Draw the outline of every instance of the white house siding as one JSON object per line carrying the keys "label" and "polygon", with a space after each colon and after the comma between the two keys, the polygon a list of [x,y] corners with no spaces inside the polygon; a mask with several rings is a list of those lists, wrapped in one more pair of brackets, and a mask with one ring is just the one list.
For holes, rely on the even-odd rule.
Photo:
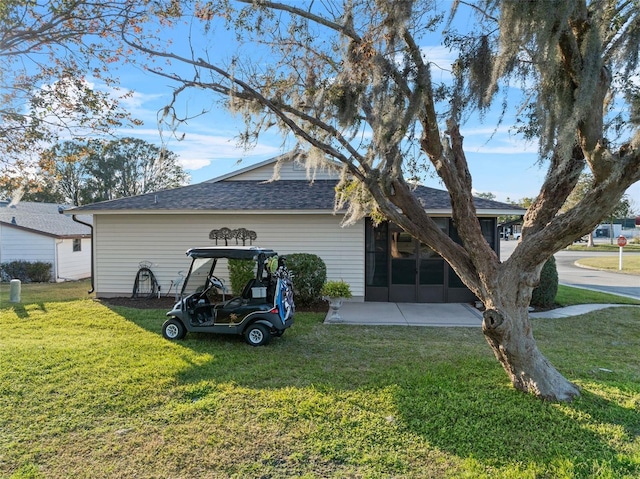
{"label": "white house siding", "polygon": [[52,269],[55,268],[55,238],[52,237],[34,233],[17,228],[7,227],[0,226],[0,262],[22,261],[37,262],[47,262],[53,265]]}
{"label": "white house siding", "polygon": [[[342,216],[327,214],[308,214],[304,213],[283,215],[271,214],[191,214],[186,212],[182,215],[174,214],[94,215],[96,263],[95,289],[98,297],[130,296],[139,264],[144,261],[150,262],[152,270],[161,287],[161,293],[167,293],[172,280],[178,278],[178,271],[187,271],[190,263],[184,252],[189,248],[215,245],[215,241],[209,239],[209,231],[225,227],[232,229],[243,228],[255,231],[258,235],[253,245],[272,248],[282,255],[294,253],[310,253],[319,255],[326,263],[328,279],[342,279],[350,283],[355,300],[364,300],[364,221],[345,229],[340,226]],[[229,245],[235,245],[234,239]]]}
{"label": "white house siding", "polygon": [[[265,181],[272,178],[274,169],[274,164],[270,163],[269,164],[244,172],[234,175],[224,181]],[[296,162],[289,161],[283,164],[279,173],[279,180],[308,180],[305,166]],[[315,171],[315,177],[312,171],[313,178],[317,180],[338,179],[339,177],[335,171],[330,171],[325,169]]]}
{"label": "white house siding", "polygon": [[87,278],[91,276],[91,238],[80,239],[81,243],[81,251],[73,251],[74,239],[64,239],[56,241],[58,264],[56,281],[77,280]]}

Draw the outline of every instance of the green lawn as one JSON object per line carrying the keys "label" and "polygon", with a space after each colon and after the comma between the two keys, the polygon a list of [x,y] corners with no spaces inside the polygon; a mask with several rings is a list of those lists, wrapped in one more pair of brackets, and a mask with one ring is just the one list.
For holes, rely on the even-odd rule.
{"label": "green lawn", "polygon": [[617,304],[640,305],[640,301],[631,298],[595,291],[571,287],[564,285],[559,285],[556,297],[556,304],[561,307],[583,304]]}
{"label": "green lawn", "polygon": [[[23,283],[20,288],[21,294],[21,303],[25,304],[64,301],[80,299],[88,299],[93,296],[88,293],[91,288],[91,284],[90,280],[83,280],[81,281],[72,281],[53,284],[49,283]],[[4,307],[13,306],[9,303],[10,295],[10,283],[0,282],[0,308]]]}
{"label": "green lawn", "polygon": [[[575,262],[582,266],[602,270],[607,270],[629,274],[640,275],[640,254],[624,254],[623,252],[622,270],[619,270],[619,256],[600,256],[584,258]],[[640,284],[640,278],[638,280]]]}
{"label": "green lawn", "polygon": [[[598,252],[619,252],[619,247],[617,244],[617,239],[613,239],[613,244],[609,244],[601,243],[597,244],[592,247],[589,247],[585,244],[576,243],[567,247],[568,250],[575,251]],[[640,243],[635,240],[630,240],[624,248],[624,252],[629,253],[640,253]]]}
{"label": "green lawn", "polygon": [[49,301],[40,297],[20,305],[8,304],[0,292],[0,478],[326,478],[405,478],[640,478],[640,308],[617,308],[563,320],[533,320],[534,330],[541,350],[567,376],[582,388],[582,397],[570,404],[546,403],[513,390],[477,328],[424,328],[323,325],[323,314],[298,314],[296,325],[265,348],[250,348],[239,338],[189,334],[184,342],[166,342],[159,333],[165,310],[111,309],[93,300]]}

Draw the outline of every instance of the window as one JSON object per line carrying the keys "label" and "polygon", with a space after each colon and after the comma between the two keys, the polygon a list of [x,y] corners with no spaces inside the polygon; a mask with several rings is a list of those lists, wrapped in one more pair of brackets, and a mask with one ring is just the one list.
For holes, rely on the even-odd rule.
{"label": "window", "polygon": [[73,239],[73,252],[80,252],[81,250],[81,239]]}

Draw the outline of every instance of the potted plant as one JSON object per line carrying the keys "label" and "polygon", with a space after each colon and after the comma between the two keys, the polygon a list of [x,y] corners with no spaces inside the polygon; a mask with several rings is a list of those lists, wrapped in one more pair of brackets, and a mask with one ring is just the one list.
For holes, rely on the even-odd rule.
{"label": "potted plant", "polygon": [[334,281],[327,281],[323,286],[321,292],[323,299],[329,302],[329,305],[332,313],[329,320],[334,321],[341,321],[342,318],[339,314],[339,310],[343,304],[343,300],[353,297],[352,295],[349,284],[342,280],[337,281],[333,280]]}

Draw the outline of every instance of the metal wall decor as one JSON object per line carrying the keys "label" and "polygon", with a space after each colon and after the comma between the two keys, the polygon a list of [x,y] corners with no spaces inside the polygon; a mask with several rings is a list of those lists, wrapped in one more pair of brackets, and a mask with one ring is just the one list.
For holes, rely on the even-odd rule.
{"label": "metal wall decor", "polygon": [[228,240],[235,239],[237,245],[239,244],[239,240],[241,240],[244,247],[248,239],[251,246],[253,241],[257,239],[257,232],[243,228],[234,229],[234,230],[223,226],[223,228],[211,230],[209,234],[209,239],[215,240],[217,246],[218,244],[218,240],[224,240],[224,245],[228,247]]}

